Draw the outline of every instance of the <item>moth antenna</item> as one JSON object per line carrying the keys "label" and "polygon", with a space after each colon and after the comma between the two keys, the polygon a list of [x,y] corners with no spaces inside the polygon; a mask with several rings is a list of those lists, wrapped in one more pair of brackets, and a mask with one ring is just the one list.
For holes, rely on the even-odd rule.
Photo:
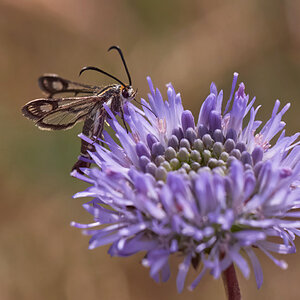
{"label": "moth antenna", "polygon": [[117,46],[112,46],[107,50],[109,51],[113,49],[117,50],[121,58],[126,72],[129,82],[129,86],[133,85],[132,84],[131,78],[127,65],[122,52],[120,48]]}
{"label": "moth antenna", "polygon": [[108,73],[103,70],[96,67],[90,66],[86,67],[84,67],[80,70],[79,75],[79,76],[84,72],[88,70],[91,70],[99,72],[115,80],[121,84],[121,85],[126,86],[126,84],[125,84],[120,80],[114,76]]}

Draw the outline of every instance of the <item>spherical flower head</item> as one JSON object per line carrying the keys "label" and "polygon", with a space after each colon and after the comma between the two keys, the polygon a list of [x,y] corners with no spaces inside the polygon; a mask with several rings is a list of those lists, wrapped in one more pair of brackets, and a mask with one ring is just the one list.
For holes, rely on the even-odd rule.
{"label": "spherical flower head", "polygon": [[177,276],[177,291],[182,291],[188,271],[191,266],[199,271],[198,275],[188,288],[194,289],[206,272],[218,278],[233,262],[247,278],[250,272],[249,261],[253,268],[258,288],[262,285],[263,277],[261,267],[255,252],[261,251],[282,269],[287,268],[286,263],[275,258],[272,253],[286,254],[295,252],[294,238],[300,234],[300,191],[299,187],[300,159],[299,133],[286,137],[282,117],[290,105],[286,105],[279,111],[280,101],[276,101],[270,118],[263,127],[255,117],[260,107],[254,108],[255,97],[250,101],[242,82],[235,91],[238,76],[235,72],[229,100],[223,106],[223,91],[218,92],[215,83],[211,84],[210,93],[203,103],[196,123],[192,112],[183,109],[180,94],[176,94],[171,84],[167,84],[167,100],[164,100],[159,90],[153,87],[152,81],[148,78],[149,87],[148,102],[142,99],[143,111],[129,103],[125,103],[125,117],[130,133],[126,132],[108,106],[104,105],[110,117],[108,121],[114,132],[114,138],[105,132],[102,144],[98,144],[81,135],[82,139],[94,145],[96,152],[90,152],[92,160],[98,167],[83,170],[84,175],[74,171],[72,175],[89,183],[90,187],[74,196],[94,198],[82,206],[93,216],[93,222],[89,224],[71,223],[76,227],[84,229],[84,233],[91,235],[89,248],[93,249],[111,243],[109,254],[113,256],[129,256],[141,251],[146,252],[142,264],[150,268],[150,275],[157,281],[167,281],[170,275],[169,258],[172,254],[178,254],[182,259]]}

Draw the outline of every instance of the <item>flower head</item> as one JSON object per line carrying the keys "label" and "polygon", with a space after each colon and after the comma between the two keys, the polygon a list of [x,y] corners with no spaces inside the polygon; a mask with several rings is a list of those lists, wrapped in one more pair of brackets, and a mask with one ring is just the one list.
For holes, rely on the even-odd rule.
{"label": "flower head", "polygon": [[[191,112],[183,109],[180,94],[176,94],[171,84],[166,85],[168,100],[164,100],[159,90],[154,88],[149,77],[148,81],[150,88],[149,103],[142,99],[143,111],[128,102],[125,107],[125,117],[130,129],[128,134],[106,105],[105,108],[110,116],[109,123],[115,133],[116,140],[104,131],[103,145],[94,144],[96,152],[90,152],[93,162],[99,167],[84,170],[85,176],[73,171],[72,175],[89,183],[90,187],[73,197],[94,197],[82,206],[95,218],[92,224],[71,223],[75,227],[84,228],[84,232],[91,236],[89,249],[93,249],[106,244],[112,244],[108,252],[113,256],[129,256],[141,251],[146,253],[142,264],[150,268],[150,275],[156,280],[168,280],[170,273],[168,260],[171,255],[178,253],[183,257],[177,276],[177,287],[179,291],[183,289],[187,273],[191,265],[200,272],[189,288],[194,289],[204,274],[208,272],[216,278],[234,262],[247,278],[250,272],[249,263],[253,266],[257,287],[261,286],[263,278],[261,268],[255,252],[260,250],[281,268],[286,268],[286,263],[275,258],[271,253],[287,254],[295,252],[294,237],[300,234],[300,214],[297,210],[300,206],[299,176],[300,172],[300,147],[297,141],[299,134],[286,137],[282,117],[290,105],[285,105],[279,112],[280,102],[276,100],[271,117],[263,127],[256,117],[259,107],[254,108],[255,97],[250,101],[242,82],[235,92],[238,74],[235,72],[229,100],[223,106],[223,91],[219,92],[213,82],[210,88],[210,93],[201,106],[197,122]],[[82,140],[93,142],[81,135]]]}

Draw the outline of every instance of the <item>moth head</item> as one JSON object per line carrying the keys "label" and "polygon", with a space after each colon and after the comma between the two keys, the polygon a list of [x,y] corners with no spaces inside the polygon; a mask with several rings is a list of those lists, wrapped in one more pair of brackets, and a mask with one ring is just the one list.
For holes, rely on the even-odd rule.
{"label": "moth head", "polygon": [[130,86],[123,86],[121,89],[121,95],[124,101],[129,101],[133,100],[136,95],[136,91]]}

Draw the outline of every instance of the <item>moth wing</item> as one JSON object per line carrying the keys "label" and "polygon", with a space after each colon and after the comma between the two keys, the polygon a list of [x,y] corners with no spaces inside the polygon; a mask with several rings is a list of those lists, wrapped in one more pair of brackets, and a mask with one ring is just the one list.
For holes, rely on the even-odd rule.
{"label": "moth wing", "polygon": [[50,97],[51,97],[56,94],[60,93],[73,92],[76,94],[81,93],[94,93],[101,89],[101,87],[84,84],[71,81],[63,78],[55,74],[44,74],[43,76],[39,77],[38,82],[40,89],[46,93]]}
{"label": "moth wing", "polygon": [[60,98],[42,99],[37,99],[29,102],[22,108],[22,112],[24,116],[36,122],[36,125],[41,129],[52,130],[56,130],[67,129],[71,128],[78,122],[84,119],[96,105],[102,102],[101,97],[97,96],[88,96],[86,97]]}

